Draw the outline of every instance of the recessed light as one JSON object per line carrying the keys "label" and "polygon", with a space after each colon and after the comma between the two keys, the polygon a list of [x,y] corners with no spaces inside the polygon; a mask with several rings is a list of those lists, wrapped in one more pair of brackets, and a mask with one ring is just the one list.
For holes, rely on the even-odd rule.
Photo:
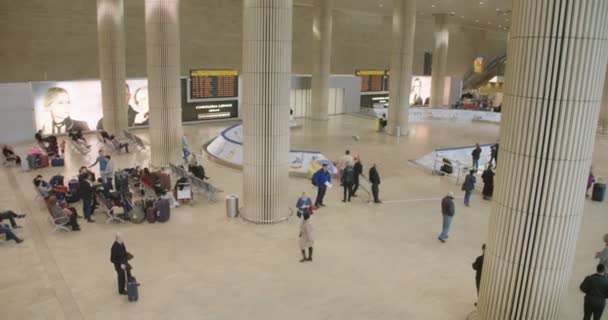
{"label": "recessed light", "polygon": [[501,11],[498,7],[496,10],[497,12]]}
{"label": "recessed light", "polygon": [[479,20],[475,20],[475,22],[479,23]]}
{"label": "recessed light", "polygon": [[480,1],[479,4],[482,5],[485,3],[482,1]]}
{"label": "recessed light", "polygon": [[462,16],[460,17],[464,19],[465,17],[466,16]]}
{"label": "recessed light", "polygon": [[500,28],[502,28],[502,25],[497,26]]}
{"label": "recessed light", "polygon": [[491,22],[488,22],[488,25],[491,25]]}
{"label": "recessed light", "polygon": [[506,19],[506,22],[510,21],[508,20],[510,19]]}
{"label": "recessed light", "polygon": [[431,7],[434,8],[436,7],[433,3]]}
{"label": "recessed light", "polygon": [[454,13],[452,10],[451,15],[455,15],[455,11]]}
{"label": "recessed light", "polygon": [[380,6],[382,9],[383,5],[384,4],[379,4],[379,8]]}

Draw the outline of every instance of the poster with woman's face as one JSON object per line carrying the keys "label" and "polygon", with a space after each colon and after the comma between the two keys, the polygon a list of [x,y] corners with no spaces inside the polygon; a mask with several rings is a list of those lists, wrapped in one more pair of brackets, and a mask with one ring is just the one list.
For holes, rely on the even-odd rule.
{"label": "poster with woman's face", "polygon": [[[69,130],[95,130],[101,125],[103,112],[100,80],[82,80],[80,81],[36,82],[32,83],[32,89],[34,100],[34,106],[35,122],[37,130],[42,130],[44,134],[56,134],[65,133]],[[148,113],[149,109],[147,83],[147,79],[132,79],[126,81],[125,88],[126,107],[128,108],[129,126],[148,124]]]}

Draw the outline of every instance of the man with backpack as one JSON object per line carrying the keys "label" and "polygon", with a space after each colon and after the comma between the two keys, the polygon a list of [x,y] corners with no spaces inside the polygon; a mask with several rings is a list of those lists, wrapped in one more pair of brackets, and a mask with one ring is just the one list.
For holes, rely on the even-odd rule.
{"label": "man with backpack", "polygon": [[331,186],[331,175],[328,170],[327,164],[323,164],[321,169],[314,173],[312,180],[312,184],[317,187],[317,195],[315,203],[315,206],[320,207],[324,207],[323,199],[325,195],[327,188]]}
{"label": "man with backpack", "polygon": [[479,143],[476,143],[476,147],[472,152],[472,159],[473,167],[476,169],[478,169],[479,165],[479,161],[482,150],[481,149]]}

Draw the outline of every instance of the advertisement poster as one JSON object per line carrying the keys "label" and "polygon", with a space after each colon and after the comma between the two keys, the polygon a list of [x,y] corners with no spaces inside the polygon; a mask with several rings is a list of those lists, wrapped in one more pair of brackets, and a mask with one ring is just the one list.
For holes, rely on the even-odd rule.
{"label": "advertisement poster", "polygon": [[[81,80],[79,81],[62,81],[32,82],[32,91],[34,103],[35,126],[38,130],[42,130],[44,134],[57,134],[66,133],[70,130],[101,130],[103,113],[101,87],[100,80]],[[182,121],[186,122],[213,119],[238,118],[238,100],[217,101],[187,102],[186,79],[181,79],[182,111]],[[126,91],[125,100],[128,110],[128,122],[130,127],[143,126],[149,125],[149,108],[147,78],[127,79],[125,86]]]}

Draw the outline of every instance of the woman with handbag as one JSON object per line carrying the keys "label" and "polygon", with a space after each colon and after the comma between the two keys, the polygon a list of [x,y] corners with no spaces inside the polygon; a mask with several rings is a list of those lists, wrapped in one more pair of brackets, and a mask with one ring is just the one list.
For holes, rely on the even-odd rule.
{"label": "woman with handbag", "polygon": [[297,211],[297,215],[299,218],[302,217],[303,213],[309,209],[312,209],[312,200],[307,196],[306,192],[303,192],[298,200],[296,204]]}
{"label": "woman with handbag", "polygon": [[126,247],[120,234],[116,234],[115,241],[112,246],[111,251],[111,262],[113,263],[115,270],[117,274],[118,286],[118,291],[120,295],[127,295],[126,284],[128,279],[132,278],[131,272],[132,266],[127,262],[133,258],[133,255],[126,251]]}
{"label": "woman with handbag", "polygon": [[[300,262],[312,261],[313,248],[314,242],[314,237],[312,224],[310,222],[310,209],[303,212],[303,220],[301,226],[300,225],[299,243],[302,255]],[[307,248],[309,253],[308,257],[306,257],[306,250]]]}

